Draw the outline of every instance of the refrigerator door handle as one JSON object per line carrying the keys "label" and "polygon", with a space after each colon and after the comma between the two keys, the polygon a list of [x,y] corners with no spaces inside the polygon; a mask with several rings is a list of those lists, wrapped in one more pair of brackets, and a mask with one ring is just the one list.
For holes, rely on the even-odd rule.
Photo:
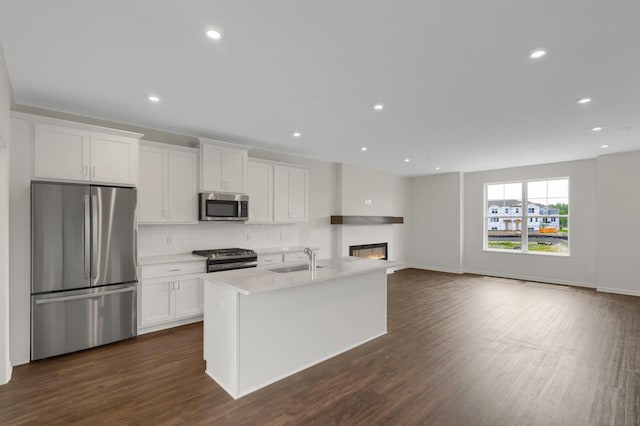
{"label": "refrigerator door handle", "polygon": [[37,305],[75,300],[86,299],[107,296],[115,294],[130,292],[137,290],[134,286],[130,288],[127,288],[109,291],[101,292],[94,293],[81,295],[67,296],[55,298],[40,299],[35,301]]}
{"label": "refrigerator door handle", "polygon": [[90,278],[90,257],[91,259],[90,250],[90,213],[90,200],[89,195],[83,195],[84,201],[84,274],[85,278]]}
{"label": "refrigerator door handle", "polygon": [[97,195],[91,195],[91,251],[91,278],[97,278],[98,273],[97,272],[98,266],[97,262],[98,258],[98,209],[97,202],[98,204],[98,199]]}

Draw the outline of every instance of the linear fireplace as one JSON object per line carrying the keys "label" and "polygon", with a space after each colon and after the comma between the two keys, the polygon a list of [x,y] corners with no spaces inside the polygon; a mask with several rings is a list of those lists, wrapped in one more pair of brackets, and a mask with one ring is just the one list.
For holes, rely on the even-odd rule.
{"label": "linear fireplace", "polygon": [[349,255],[352,256],[367,258],[372,259],[377,259],[388,260],[387,254],[388,250],[388,243],[374,243],[376,244],[355,245],[349,246]]}

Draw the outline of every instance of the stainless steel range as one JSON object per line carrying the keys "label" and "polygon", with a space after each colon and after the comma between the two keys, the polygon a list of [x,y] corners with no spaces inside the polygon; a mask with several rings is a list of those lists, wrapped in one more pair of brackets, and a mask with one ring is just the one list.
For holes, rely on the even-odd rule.
{"label": "stainless steel range", "polygon": [[215,272],[219,271],[237,269],[255,267],[257,266],[257,255],[255,251],[248,249],[231,248],[227,249],[195,250],[191,253],[208,258],[207,259],[207,272]]}

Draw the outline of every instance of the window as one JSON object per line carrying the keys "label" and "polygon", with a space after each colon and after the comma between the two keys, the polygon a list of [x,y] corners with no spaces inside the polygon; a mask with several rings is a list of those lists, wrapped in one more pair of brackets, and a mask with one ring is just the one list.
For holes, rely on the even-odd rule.
{"label": "window", "polygon": [[[569,255],[569,180],[565,178],[554,179],[505,183],[493,183],[485,185],[485,249],[492,250],[540,254]],[[487,217],[491,213],[491,218]]]}

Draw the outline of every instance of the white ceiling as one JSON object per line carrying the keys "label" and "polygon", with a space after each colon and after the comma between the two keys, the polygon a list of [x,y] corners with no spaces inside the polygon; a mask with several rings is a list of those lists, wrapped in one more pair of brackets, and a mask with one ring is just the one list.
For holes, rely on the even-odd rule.
{"label": "white ceiling", "polygon": [[[442,172],[479,170],[593,157],[603,153],[640,149],[640,0],[462,0],[401,1],[397,0],[272,0],[268,1],[82,0],[0,0],[0,37],[5,53],[17,103],[192,135],[211,137],[315,158],[366,165],[402,175],[431,174],[438,165]],[[210,24],[223,30],[224,38],[217,43],[206,38],[203,29]],[[548,49],[548,55],[536,61],[527,56],[538,46]],[[146,100],[150,92],[162,96],[162,103],[152,104]],[[594,99],[589,105],[576,105],[576,100],[584,95]],[[596,124],[606,127],[601,133],[589,131]],[[377,101],[386,105],[383,111],[372,110]],[[291,136],[293,131],[303,132],[299,140]]]}

